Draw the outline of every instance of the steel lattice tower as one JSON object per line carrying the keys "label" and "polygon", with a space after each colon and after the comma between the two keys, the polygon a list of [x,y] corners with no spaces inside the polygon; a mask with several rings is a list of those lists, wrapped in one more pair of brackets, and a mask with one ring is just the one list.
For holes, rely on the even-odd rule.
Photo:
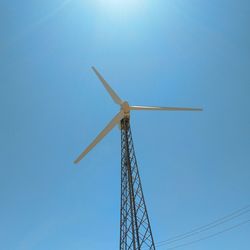
{"label": "steel lattice tower", "polygon": [[139,250],[144,249],[155,250],[155,247],[151,228],[147,211],[145,202],[140,178],[135,154],[132,137],[130,126],[129,118],[125,118],[121,120],[121,199],[120,222],[120,250]]}

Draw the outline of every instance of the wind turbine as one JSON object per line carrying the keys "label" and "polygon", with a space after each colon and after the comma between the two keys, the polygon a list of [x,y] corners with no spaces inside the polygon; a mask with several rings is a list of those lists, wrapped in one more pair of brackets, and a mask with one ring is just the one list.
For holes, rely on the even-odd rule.
{"label": "wind turbine", "polygon": [[130,106],[128,102],[121,99],[97,70],[95,67],[91,67],[112,98],[114,102],[120,106],[120,110],[108,124],[93,141],[78,157],[73,163],[79,163],[86,154],[96,146],[117,124],[120,124],[121,130],[121,198],[120,221],[120,250],[137,250],[146,249],[155,250],[155,246],[144,197],[136,159],[130,126],[130,111],[202,111],[202,108],[171,107],[141,106]]}

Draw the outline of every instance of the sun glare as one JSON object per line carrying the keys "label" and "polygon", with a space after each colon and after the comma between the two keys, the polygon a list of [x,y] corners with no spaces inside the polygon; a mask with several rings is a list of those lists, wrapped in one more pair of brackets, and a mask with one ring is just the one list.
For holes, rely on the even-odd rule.
{"label": "sun glare", "polygon": [[141,2],[141,0],[99,0],[97,1],[101,8],[114,11],[119,11],[123,10],[125,11],[129,11],[129,9],[134,8],[139,6]]}

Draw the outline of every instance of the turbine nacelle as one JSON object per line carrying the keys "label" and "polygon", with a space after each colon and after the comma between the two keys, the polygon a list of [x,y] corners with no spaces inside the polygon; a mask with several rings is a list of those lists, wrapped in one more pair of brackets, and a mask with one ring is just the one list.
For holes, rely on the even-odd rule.
{"label": "turbine nacelle", "polygon": [[114,102],[120,106],[120,111],[110,122],[101,132],[94,140],[79,156],[74,162],[74,163],[78,163],[89,151],[95,147],[95,145],[99,143],[118,123],[119,124],[122,119],[131,117],[130,116],[130,111],[132,110],[157,111],[202,111],[202,109],[200,108],[194,108],[172,107],[167,107],[145,106],[130,106],[128,102],[122,100],[110,86],[98,71],[93,67],[92,68],[93,70],[97,76],[104,86],[107,91],[110,95]]}

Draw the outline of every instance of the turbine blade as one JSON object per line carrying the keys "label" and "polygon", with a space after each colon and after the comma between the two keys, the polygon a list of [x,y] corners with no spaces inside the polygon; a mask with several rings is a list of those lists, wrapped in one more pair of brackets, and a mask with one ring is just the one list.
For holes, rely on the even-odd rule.
{"label": "turbine blade", "polygon": [[156,110],[161,111],[201,111],[204,109],[198,108],[194,108],[178,107],[164,107],[148,106],[130,106],[130,110],[147,110],[158,111]]}
{"label": "turbine blade", "polygon": [[118,124],[123,117],[124,115],[122,111],[120,111],[110,122],[99,134],[93,141],[78,157],[74,162],[74,163],[78,163],[88,152],[92,149],[114,128],[116,124]]}
{"label": "turbine blade", "polygon": [[102,76],[97,70],[95,67],[92,67],[93,70],[99,79],[103,84],[105,88],[108,92],[112,98],[114,102],[120,105],[122,105],[123,101],[120,98],[110,86]]}

